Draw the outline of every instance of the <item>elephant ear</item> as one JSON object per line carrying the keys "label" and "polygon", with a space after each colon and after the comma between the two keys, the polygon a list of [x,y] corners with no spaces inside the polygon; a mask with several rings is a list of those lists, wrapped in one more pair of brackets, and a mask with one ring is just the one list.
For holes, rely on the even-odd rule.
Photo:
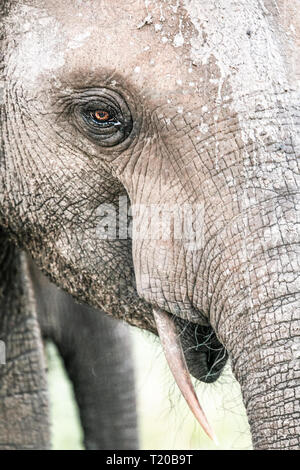
{"label": "elephant ear", "polygon": [[166,358],[171,371],[178,386],[188,405],[198,421],[208,436],[218,445],[218,440],[206,417],[197,397],[195,390],[193,386],[184,355],[180,340],[177,334],[176,326],[170,315],[166,312],[160,309],[153,309],[153,313],[156,323],[157,328]]}

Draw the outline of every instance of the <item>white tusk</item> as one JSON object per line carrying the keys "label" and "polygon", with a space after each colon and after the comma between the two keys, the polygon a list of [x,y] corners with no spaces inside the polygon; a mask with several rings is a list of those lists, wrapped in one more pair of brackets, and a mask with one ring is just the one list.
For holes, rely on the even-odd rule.
{"label": "white tusk", "polygon": [[207,420],[198,399],[194,388],[191,379],[183,352],[181,343],[178,337],[175,324],[170,315],[164,310],[154,308],[153,313],[160,339],[163,347],[164,353],[171,371],[178,386],[188,405],[198,421],[208,436],[218,445],[218,441],[214,432]]}

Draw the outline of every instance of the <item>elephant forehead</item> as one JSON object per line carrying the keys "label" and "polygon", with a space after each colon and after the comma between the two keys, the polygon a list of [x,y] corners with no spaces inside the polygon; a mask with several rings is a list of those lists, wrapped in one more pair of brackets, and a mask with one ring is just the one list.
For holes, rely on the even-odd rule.
{"label": "elephant forehead", "polygon": [[[11,63],[11,71],[24,88],[30,90],[30,97],[54,86],[65,91],[75,87],[101,86],[105,83],[112,83],[117,73],[117,85],[153,97],[153,109],[169,104],[168,98],[176,96],[175,104],[179,114],[192,103],[197,116],[207,102],[223,103],[229,94],[233,99],[232,109],[240,115],[244,142],[260,132],[255,118],[251,127],[247,118],[249,111],[255,113],[260,100],[264,109],[276,108],[277,95],[289,89],[288,74],[281,51],[280,42],[270,26],[263,9],[254,2],[240,1],[241,6],[237,11],[235,0],[220,0],[214,12],[215,3],[209,0],[157,1],[132,0],[127,2],[107,1],[82,1],[28,0],[17,4],[12,14],[11,34],[15,37],[11,43],[12,52],[6,56]],[[286,94],[285,107],[289,106],[290,98]],[[193,94],[193,100],[188,99]]]}
{"label": "elephant forehead", "polygon": [[93,85],[97,85],[96,79],[101,81],[106,70],[117,72],[139,88],[149,87],[162,95],[184,83],[192,87],[199,74],[193,76],[194,71],[191,67],[191,39],[194,29],[186,8],[176,6],[177,2],[146,2],[139,0],[124,3],[112,0],[108,2],[76,1],[59,2],[52,0],[44,2],[39,1],[23,2],[17,5],[11,14],[10,35],[14,37],[13,64],[12,68],[24,86],[36,90],[37,81],[42,87],[42,82],[46,83],[51,78],[68,84],[68,77],[72,77],[69,84],[82,86],[90,80],[94,80]]}

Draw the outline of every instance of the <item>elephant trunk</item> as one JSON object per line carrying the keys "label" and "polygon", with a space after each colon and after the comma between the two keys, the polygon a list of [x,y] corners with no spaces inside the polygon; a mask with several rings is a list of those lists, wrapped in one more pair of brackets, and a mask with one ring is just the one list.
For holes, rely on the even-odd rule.
{"label": "elephant trunk", "polygon": [[276,172],[275,153],[258,147],[256,155],[259,168],[245,156],[241,184],[231,190],[236,194],[237,206],[232,220],[228,220],[226,226],[216,234],[218,250],[209,267],[210,277],[208,289],[211,293],[210,320],[219,340],[227,349],[234,373],[241,386],[251,428],[254,447],[260,449],[300,448],[300,413],[299,402],[300,364],[300,349],[299,216],[299,184],[298,171],[294,170],[295,158],[293,147],[282,156],[280,175]]}
{"label": "elephant trunk", "polygon": [[270,257],[269,262],[265,259],[268,283],[257,266],[248,264],[249,276],[254,272],[257,282],[249,283],[249,289],[239,289],[239,295],[235,294],[226,305],[230,304],[230,315],[214,316],[214,325],[220,339],[227,348],[232,364],[234,374],[240,384],[250,424],[254,448],[259,449],[291,449],[300,447],[300,409],[299,405],[300,393],[300,310],[299,277],[294,267],[297,262],[296,251],[292,245],[279,248],[279,256]]}
{"label": "elephant trunk", "polygon": [[288,296],[280,299],[281,305],[264,308],[252,313],[250,319],[251,325],[245,333],[242,340],[243,348],[238,344],[233,347],[231,353],[234,374],[240,383],[251,429],[254,448],[259,449],[291,449],[300,447],[300,413],[299,402],[300,360],[299,311],[298,309],[298,324],[296,324],[296,304],[290,304],[284,303],[289,301]]}

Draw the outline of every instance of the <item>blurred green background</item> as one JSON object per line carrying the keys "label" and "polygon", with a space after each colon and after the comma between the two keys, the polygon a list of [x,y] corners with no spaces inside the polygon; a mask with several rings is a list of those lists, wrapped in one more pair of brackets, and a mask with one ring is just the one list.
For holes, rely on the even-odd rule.
{"label": "blurred green background", "polygon": [[[240,387],[233,377],[228,365],[220,379],[214,384],[197,383],[196,388],[200,401],[205,412],[218,437],[219,443],[218,447],[208,439],[194,418],[177,388],[167,366],[159,341],[151,335],[133,328],[129,328],[133,338],[135,353],[139,421],[141,441],[141,448],[157,450],[172,449],[251,449],[251,442],[249,428],[241,397]],[[73,397],[73,392],[55,348],[52,344],[48,344],[47,349],[51,406],[52,438],[53,448],[57,450],[72,449],[82,449],[82,436],[76,404]]]}

